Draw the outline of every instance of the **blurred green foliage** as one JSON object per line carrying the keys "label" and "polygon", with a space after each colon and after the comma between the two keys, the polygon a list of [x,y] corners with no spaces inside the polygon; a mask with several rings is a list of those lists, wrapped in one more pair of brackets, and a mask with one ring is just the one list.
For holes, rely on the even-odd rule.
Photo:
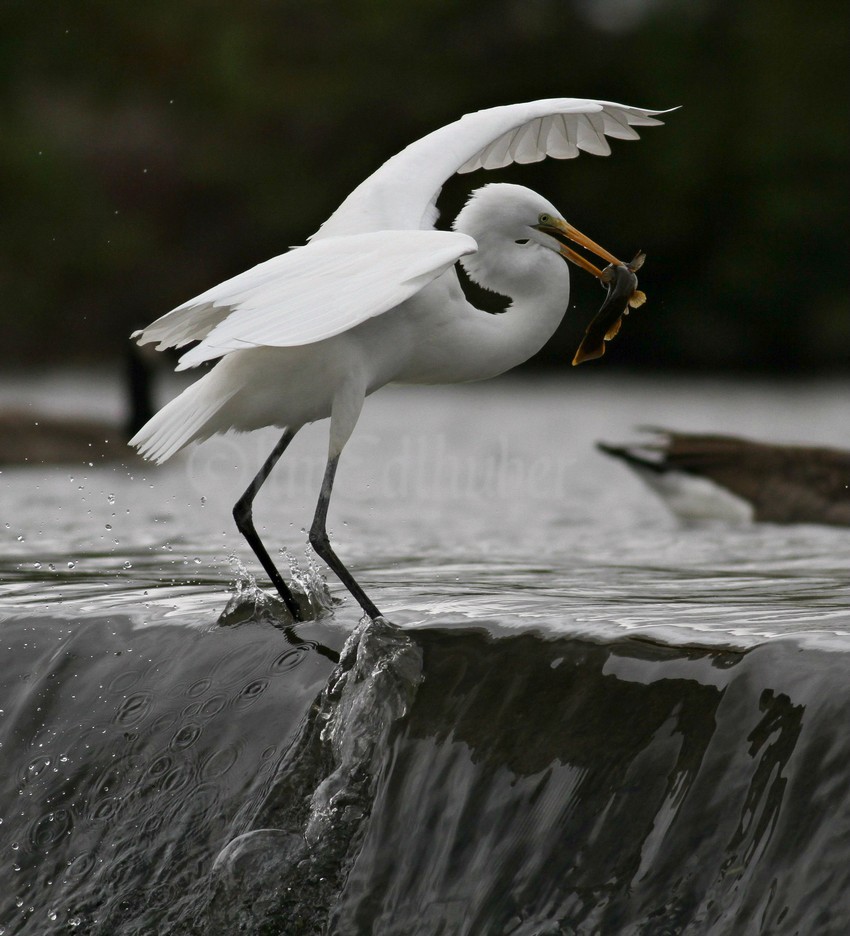
{"label": "blurred green foliage", "polygon": [[[683,107],[636,144],[615,141],[610,159],[591,157],[454,178],[443,193],[444,223],[453,217],[470,188],[496,178],[524,183],[548,196],[580,228],[624,258],[643,247],[649,257],[640,281],[651,302],[632,317],[605,362],[652,368],[773,369],[784,372],[846,369],[850,354],[850,313],[843,278],[848,252],[847,8],[842,0],[543,0],[377,0],[225,3],[184,0],[41,2],[6,0],[0,7],[0,188],[0,279],[6,366],[102,359],[120,353],[129,333],[191,295],[308,237],[356,184],[407,143],[472,109],[549,96],[596,97],[648,107]],[[578,272],[570,316],[539,362],[565,363],[603,295]]]}

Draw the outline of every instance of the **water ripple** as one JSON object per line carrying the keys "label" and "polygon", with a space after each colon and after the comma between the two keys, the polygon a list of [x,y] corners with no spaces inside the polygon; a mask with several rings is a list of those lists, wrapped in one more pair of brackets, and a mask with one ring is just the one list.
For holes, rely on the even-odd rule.
{"label": "water ripple", "polygon": [[58,842],[66,835],[70,833],[74,823],[74,817],[70,810],[64,808],[60,808],[37,818],[30,827],[28,838],[33,848],[47,850]]}
{"label": "water ripple", "polygon": [[119,705],[114,718],[116,724],[127,727],[140,723],[149,713],[152,703],[152,692],[140,692],[128,697]]}

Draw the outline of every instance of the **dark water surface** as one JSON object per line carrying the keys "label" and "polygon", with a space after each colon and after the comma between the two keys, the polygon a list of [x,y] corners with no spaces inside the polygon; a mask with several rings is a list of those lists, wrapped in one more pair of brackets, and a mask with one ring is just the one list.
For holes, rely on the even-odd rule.
{"label": "dark water surface", "polygon": [[159,470],[135,463],[3,469],[0,578],[0,933],[9,934],[421,934],[842,934],[850,930],[850,679],[850,532],[823,528],[677,526],[633,478],[592,451],[594,438],[622,439],[639,422],[743,432],[792,441],[829,442],[843,410],[837,388],[638,383],[565,385],[544,382],[376,397],[343,465],[331,517],[334,540],[393,624],[358,625],[359,611],[301,550],[321,471],[324,436],[315,432],[257,501],[256,517],[274,553],[313,598],[318,618],[292,633],[252,583],[256,565],[233,530],[228,510],[267,448],[265,436],[221,441]]}
{"label": "dark water surface", "polygon": [[[6,933],[416,933],[842,933],[850,912],[850,780],[846,736],[850,707],[846,655],[779,641],[745,651],[676,648],[639,640],[594,641],[526,635],[494,637],[482,629],[379,632],[361,655],[361,681],[330,694],[324,689],[334,664],[308,644],[293,645],[268,622],[202,631],[160,626],[139,630],[116,617],[71,625],[45,617],[4,624],[2,697],[3,921]],[[336,634],[313,625],[304,636],[338,642]]]}

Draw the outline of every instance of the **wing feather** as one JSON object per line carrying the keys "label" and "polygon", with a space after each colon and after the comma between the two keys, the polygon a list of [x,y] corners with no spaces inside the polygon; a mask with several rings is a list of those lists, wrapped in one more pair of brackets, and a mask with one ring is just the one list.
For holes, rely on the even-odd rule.
{"label": "wing feather", "polygon": [[541,117],[521,127],[516,133],[510,149],[511,155],[514,161],[520,164],[526,164],[542,160],[546,150],[541,150],[540,143]]}
{"label": "wing feather", "polygon": [[433,222],[435,203],[444,182],[456,172],[501,168],[513,162],[528,163],[550,156],[557,158],[574,158],[582,150],[599,155],[608,155],[610,151],[606,137],[636,139],[635,127],[661,124],[654,115],[664,113],[611,102],[568,98],[558,98],[492,108],[472,113],[423,137],[392,158],[354,190],[312,239],[367,231],[429,227]]}
{"label": "wing feather", "polygon": [[478,249],[474,239],[456,232],[414,230],[379,232],[324,239],[276,257],[211,289],[167,314],[139,334],[140,344],[151,341],[185,343],[186,324],[194,315],[213,325],[196,346],[182,356],[178,369],[183,370],[232,351],[257,346],[298,346],[330,338],[404,302],[455,263],[462,256]]}
{"label": "wing feather", "polygon": [[605,156],[610,155],[610,148],[602,130],[602,121],[596,114],[584,114],[579,117],[577,128],[577,145],[579,149],[596,155]]}
{"label": "wing feather", "polygon": [[575,136],[571,132],[572,126],[568,124],[563,115],[558,115],[554,118],[546,144],[547,151],[555,158],[563,159],[576,157],[579,153],[575,140]]}

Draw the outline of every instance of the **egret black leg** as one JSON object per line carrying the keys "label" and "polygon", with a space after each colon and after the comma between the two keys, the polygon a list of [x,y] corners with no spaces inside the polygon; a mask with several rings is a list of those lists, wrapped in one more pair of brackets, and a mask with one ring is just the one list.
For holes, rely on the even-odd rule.
{"label": "egret black leg", "polygon": [[290,589],[268,554],[254,526],[252,512],[253,500],[270,473],[298,431],[287,429],[249,486],[233,507],[233,514],[237,527],[251,547],[296,622],[302,621],[301,612]]}
{"label": "egret black leg", "polygon": [[309,540],[316,552],[328,565],[355,598],[369,617],[375,619],[382,615],[332,549],[327,533],[326,526],[328,509],[339,456],[329,458],[327,465],[316,511],[309,534]]}

